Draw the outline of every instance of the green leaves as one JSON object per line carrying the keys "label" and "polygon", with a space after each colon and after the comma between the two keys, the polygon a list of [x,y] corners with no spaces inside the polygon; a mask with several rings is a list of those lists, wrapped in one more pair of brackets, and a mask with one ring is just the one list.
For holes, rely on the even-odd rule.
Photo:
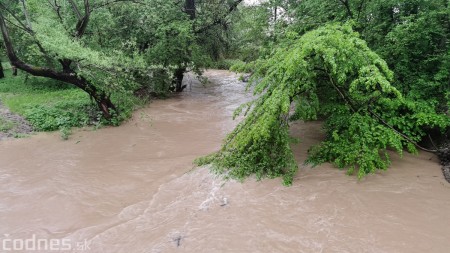
{"label": "green leaves", "polygon": [[[225,173],[230,177],[240,179],[255,174],[257,178],[283,176],[285,184],[291,184],[297,167],[290,145],[288,120],[314,120],[320,117],[325,119],[324,127],[328,137],[320,144],[310,149],[310,155],[307,161],[315,165],[325,162],[331,162],[339,168],[347,168],[349,174],[356,173],[360,179],[367,174],[386,169],[390,163],[387,149],[391,148],[401,154],[405,147],[414,152],[415,148],[393,129],[403,131],[414,140],[418,141],[423,134],[420,130],[420,124],[445,126],[444,120],[431,114],[432,110],[428,109],[408,116],[400,112],[399,108],[405,106],[405,101],[398,90],[391,83],[393,76],[386,63],[362,41],[349,25],[330,24],[307,33],[298,39],[283,42],[270,56],[253,64],[254,72],[250,82],[255,84],[254,93],[259,96],[251,104],[251,108],[247,116],[228,136],[220,151],[202,160],[200,164],[211,163],[215,171]],[[238,114],[249,105],[245,105],[237,110]],[[295,104],[295,112],[290,112],[291,104]]]}
{"label": "green leaves", "polygon": [[[347,114],[335,114],[330,116],[325,125],[326,131],[332,134],[325,141],[309,150],[309,157],[307,162],[316,165],[325,162],[331,162],[339,168],[348,168],[348,173],[352,174],[357,171],[358,178],[362,178],[367,174],[376,172],[378,170],[386,170],[390,163],[389,156],[386,150],[389,147],[401,154],[403,149],[402,138],[386,126],[381,125],[377,120],[368,115],[362,115],[358,113],[352,114]],[[330,122],[334,123],[332,125],[328,124]]]}

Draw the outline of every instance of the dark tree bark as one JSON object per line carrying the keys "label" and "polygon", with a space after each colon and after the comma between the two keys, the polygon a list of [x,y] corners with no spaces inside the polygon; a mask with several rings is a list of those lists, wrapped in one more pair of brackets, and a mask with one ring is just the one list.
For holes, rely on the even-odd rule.
{"label": "dark tree bark", "polygon": [[338,1],[342,3],[340,4],[343,4],[346,10],[347,14],[347,15],[349,18],[353,18],[353,13],[352,11],[348,0],[340,0]]}
{"label": "dark tree bark", "polygon": [[4,72],[3,67],[1,61],[0,62],[0,78],[4,78]]}
{"label": "dark tree bark", "polygon": [[[63,68],[62,72],[51,68],[35,66],[29,64],[23,61],[16,55],[12,41],[9,35],[8,31],[2,11],[0,10],[0,28],[7,55],[12,65],[13,69],[19,69],[28,73],[34,76],[38,76],[45,77],[64,82],[74,85],[89,94],[97,104],[106,119],[111,119],[111,111],[117,111],[109,96],[103,91],[99,90],[87,80],[81,76],[78,75],[70,66],[72,62],[70,59],[63,59],[59,60]],[[89,18],[89,1],[85,0],[85,17],[79,20],[75,36],[80,37],[84,34]]]}
{"label": "dark tree bark", "polygon": [[182,92],[186,86],[187,85],[182,85],[183,78],[184,76],[185,71],[186,73],[186,68],[184,67],[179,67],[179,68],[175,70],[174,77],[174,81],[173,81],[175,85],[175,92]]}
{"label": "dark tree bark", "polygon": [[[175,70],[174,75],[173,83],[174,85],[174,91],[177,92],[182,92],[186,86],[185,84],[183,87],[182,83],[184,76],[185,71],[186,73],[186,68],[184,67],[179,67]],[[194,20],[196,16],[196,9],[195,0],[185,0],[185,10],[183,11],[189,15],[191,20]]]}
{"label": "dark tree bark", "polygon": [[191,20],[195,19],[196,15],[196,9],[195,0],[185,0],[185,12],[189,15]]}

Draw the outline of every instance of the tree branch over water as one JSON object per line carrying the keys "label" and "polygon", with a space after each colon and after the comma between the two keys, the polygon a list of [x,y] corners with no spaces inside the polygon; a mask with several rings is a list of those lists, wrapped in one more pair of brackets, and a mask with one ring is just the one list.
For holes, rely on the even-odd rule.
{"label": "tree branch over water", "polygon": [[224,21],[228,16],[231,13],[238,8],[236,7],[244,0],[235,0],[230,6],[225,14],[217,18],[211,23],[204,26],[196,30],[194,30],[194,33],[202,33],[210,29],[215,26],[224,22]]}

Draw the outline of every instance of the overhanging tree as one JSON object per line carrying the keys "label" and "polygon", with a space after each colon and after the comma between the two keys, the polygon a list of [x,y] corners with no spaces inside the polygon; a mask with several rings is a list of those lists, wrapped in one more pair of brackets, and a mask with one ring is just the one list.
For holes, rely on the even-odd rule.
{"label": "overhanging tree", "polygon": [[[307,33],[299,38],[294,34],[290,34],[285,45],[278,48],[269,58],[257,61],[254,65],[254,93],[258,95],[257,99],[240,107],[236,112],[236,116],[243,112],[246,116],[228,136],[219,152],[197,160],[198,164],[212,164],[215,171],[226,173],[231,177],[240,179],[256,173],[257,178],[284,176],[284,184],[291,184],[297,165],[290,147],[289,120],[307,120],[324,119],[327,139],[310,150],[309,162],[316,164],[324,162],[331,162],[341,168],[348,168],[350,174],[357,171],[359,178],[380,169],[385,170],[389,165],[388,147],[401,154],[404,147],[413,152],[418,141],[424,133],[413,127],[398,128],[387,123],[389,117],[403,102],[402,94],[391,84],[393,76],[386,63],[362,41],[349,25],[328,25]],[[430,111],[425,114],[415,116],[428,118],[420,123],[409,122],[414,126],[426,124],[444,129],[450,125],[448,118]],[[295,112],[290,112],[291,105],[295,105]],[[402,134],[406,129],[410,135]]]}
{"label": "overhanging tree", "polygon": [[[108,119],[118,112],[111,99],[111,93],[115,91],[122,91],[133,85],[133,78],[129,73],[131,69],[142,67],[138,58],[131,59],[126,53],[115,48],[104,48],[97,43],[92,43],[92,37],[100,36],[91,31],[87,34],[93,13],[103,7],[102,2],[93,5],[89,0],[79,1],[51,1],[45,2],[33,0],[19,2],[12,1],[0,3],[0,27],[7,56],[13,66],[35,76],[46,77],[74,85],[87,93],[96,102],[104,117]],[[20,46],[22,55],[17,52],[15,46]],[[14,36],[9,32],[14,29]]]}

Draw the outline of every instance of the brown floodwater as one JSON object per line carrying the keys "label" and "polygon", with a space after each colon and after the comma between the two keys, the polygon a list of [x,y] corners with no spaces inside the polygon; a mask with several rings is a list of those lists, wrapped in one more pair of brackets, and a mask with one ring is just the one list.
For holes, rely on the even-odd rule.
{"label": "brown floodwater", "polygon": [[[119,127],[77,131],[66,141],[61,140],[58,133],[40,134],[24,139],[0,141],[0,252],[53,252],[48,247],[49,242],[70,242],[70,248],[55,247],[60,252],[130,252],[377,252],[450,252],[450,185],[444,180],[436,157],[425,152],[417,156],[405,154],[403,158],[393,155],[393,163],[388,171],[371,175],[360,181],[329,165],[312,168],[303,165],[307,148],[323,139],[320,123],[293,123],[293,134],[301,138],[301,143],[293,147],[300,166],[292,187],[283,187],[280,179],[256,181],[251,178],[242,183],[224,180],[209,173],[208,168],[194,168],[192,161],[197,157],[213,152],[219,148],[223,137],[236,125],[231,119],[232,111],[241,103],[251,98],[244,90],[244,84],[238,81],[236,75],[225,71],[207,71],[206,76],[212,81],[204,86],[189,75],[187,91],[165,100],[154,101],[147,107],[136,112],[130,121]],[[21,248],[20,241],[26,239],[40,240],[41,251],[24,250],[8,251],[12,247]]]}

